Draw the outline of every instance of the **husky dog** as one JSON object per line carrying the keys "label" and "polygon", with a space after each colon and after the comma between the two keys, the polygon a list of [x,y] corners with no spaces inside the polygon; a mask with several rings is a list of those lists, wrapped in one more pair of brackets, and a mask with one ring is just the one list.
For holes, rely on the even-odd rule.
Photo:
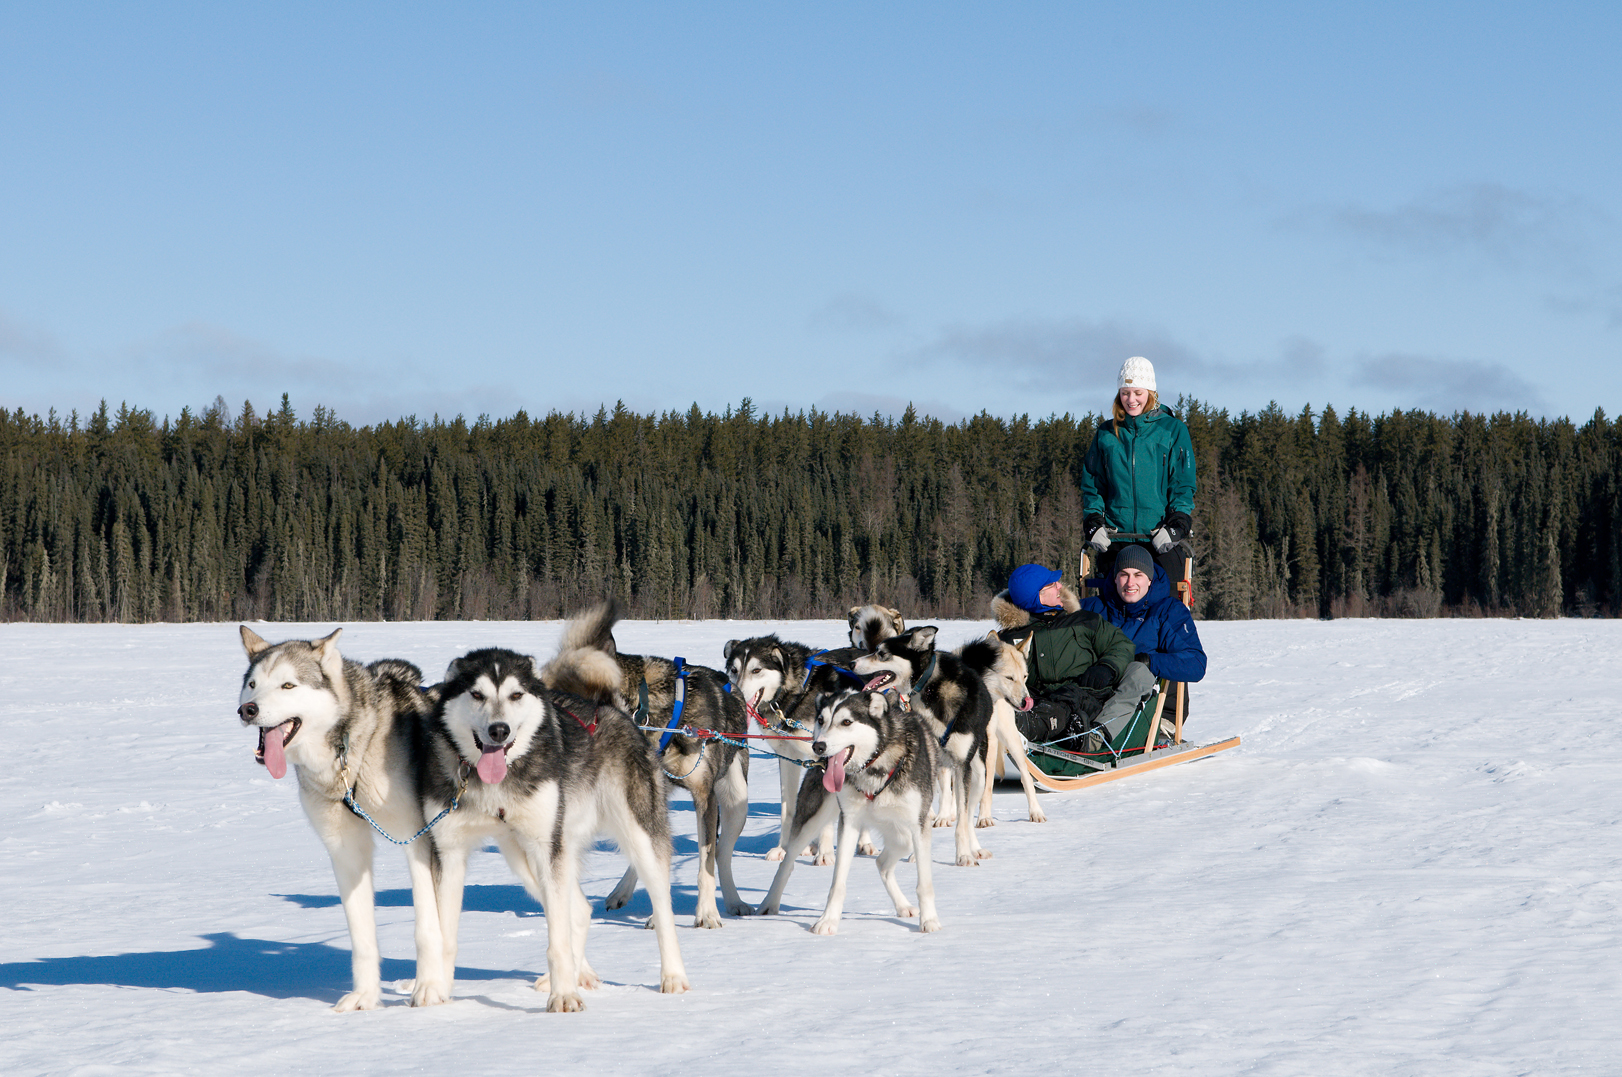
{"label": "husky dog", "polygon": [[[816,718],[818,695],[857,685],[837,671],[862,652],[853,648],[822,652],[772,635],[727,642],[722,652],[730,681],[745,710],[756,719],[767,735],[763,747],[779,756],[781,802],[780,843],[766,854],[769,862],[784,859],[798,797],[809,793],[820,801],[820,788],[811,781],[802,781],[801,768],[790,761],[814,761],[809,734]],[[818,836],[815,864],[823,867],[833,862],[834,827],[831,821]],[[872,846],[858,850],[871,855]]]}
{"label": "husky dog", "polygon": [[852,647],[862,651],[872,651],[880,641],[894,636],[905,630],[904,620],[898,610],[874,604],[853,607],[849,610],[849,639]]}
{"label": "husky dog", "polygon": [[959,650],[958,654],[969,668],[979,673],[992,699],[993,711],[988,731],[987,778],[979,807],[978,828],[996,825],[991,813],[993,777],[1000,753],[1006,751],[1016,763],[1017,774],[1027,797],[1030,822],[1046,822],[1045,814],[1039,805],[1032,777],[1024,763],[1023,741],[1015,724],[1014,712],[1029,710],[1033,704],[1026,690],[1027,654],[1032,636],[1028,634],[1014,644],[1006,643],[993,631],[984,640],[971,642]]}
{"label": "husky dog", "polygon": [[957,865],[970,867],[991,854],[980,847],[974,832],[972,809],[979,802],[986,779],[987,732],[993,710],[991,698],[979,674],[967,666],[959,656],[935,650],[937,627],[920,625],[881,642],[873,653],[855,658],[854,671],[867,679],[864,688],[896,690],[926,721],[941,745],[941,808],[934,825],[956,825]]}
{"label": "husky dog", "polygon": [[[337,644],[342,628],[319,640],[270,644],[244,625],[239,632],[249,662],[240,693],[238,714],[243,724],[258,729],[257,759],[275,779],[283,777],[290,762],[296,771],[302,807],[331,858],[351,941],[353,989],[336,1003],[338,1012],[376,1008],[380,1001],[380,961],[375,922],[373,880],[373,833],[370,824],[346,804],[346,796],[385,830],[403,840],[420,831],[425,820],[416,793],[416,772],[423,753],[422,716],[432,702],[421,692],[421,671],[406,661],[386,659],[365,666],[341,657]],[[405,846],[416,918],[417,975],[411,995],[412,1006],[442,1003],[448,998],[434,885],[435,866],[430,843],[418,840]]]}
{"label": "husky dog", "polygon": [[[812,929],[815,934],[832,935],[838,930],[858,830],[866,827],[883,837],[883,851],[876,860],[880,876],[899,917],[919,916],[922,933],[940,929],[933,893],[930,849],[934,775],[940,763],[936,739],[920,716],[903,710],[893,692],[861,691],[822,696],[822,707],[814,726],[813,752],[826,763],[821,783],[829,794],[809,816],[797,810],[789,843],[792,848],[810,833],[842,816],[835,870],[824,913]],[[917,910],[907,903],[895,879],[895,864],[910,851],[918,869]],[[785,858],[759,911],[763,915],[776,913],[796,860]]]}
{"label": "husky dog", "polygon": [[[729,915],[750,915],[754,909],[740,898],[732,872],[733,851],[748,814],[747,751],[727,742],[674,734],[660,756],[666,777],[691,793],[698,822],[699,870],[695,927],[718,928],[723,925],[714,894],[718,875]],[[575,617],[566,626],[558,655],[541,670],[541,680],[549,687],[589,696],[591,669],[605,669],[600,660],[605,654],[617,665],[618,683],[612,688],[616,707],[641,715],[640,701],[645,691],[646,711],[640,722],[656,748],[674,712],[678,678],[675,664],[667,658],[620,654],[611,631],[619,617],[618,605],[609,601]],[[739,697],[724,690],[727,681],[718,672],[699,665],[684,665],[682,724],[723,733],[737,741],[747,732],[747,720]],[[629,900],[638,878],[633,865],[605,901],[606,909],[618,909]]]}
{"label": "husky dog", "polygon": [[548,930],[548,973],[535,986],[549,991],[548,1012],[582,1010],[579,988],[601,985],[583,954],[590,909],[578,881],[581,856],[601,832],[613,837],[638,871],[650,896],[661,961],[660,991],[672,994],[689,989],[674,926],[669,887],[671,848],[664,779],[651,746],[629,718],[610,703],[619,675],[605,654],[597,671],[585,670],[595,688],[593,700],[553,693],[540,682],[530,657],[495,648],[474,651],[451,662],[429,723],[428,761],[423,774],[423,812],[431,817],[455,801],[460,806],[431,832],[443,866],[439,895],[446,970],[453,970],[468,854],[493,840],[523,884],[544,905]]}

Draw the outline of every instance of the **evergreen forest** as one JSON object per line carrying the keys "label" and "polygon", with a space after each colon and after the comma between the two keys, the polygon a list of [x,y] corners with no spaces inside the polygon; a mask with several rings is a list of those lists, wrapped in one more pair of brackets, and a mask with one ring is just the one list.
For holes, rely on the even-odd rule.
{"label": "evergreen forest", "polygon": [[[1074,572],[1083,541],[1078,476],[1097,418],[978,416],[950,424],[908,412],[898,419],[817,412],[758,414],[749,400],[725,411],[638,415],[621,406],[583,415],[389,422],[354,428],[321,407],[299,420],[285,395],[278,410],[213,406],[172,420],[129,405],[61,419],[0,410],[0,619],[65,622],[558,618],[611,593],[633,618],[840,617],[852,604],[878,600],[916,619],[982,615],[1014,566],[1033,559]],[[1266,410],[1235,415],[1186,398],[1175,407],[1188,423],[1198,458],[1196,615],[1205,618],[1486,615],[1615,616],[1622,607],[1622,424],[1598,412],[1584,424],[1512,414]]]}

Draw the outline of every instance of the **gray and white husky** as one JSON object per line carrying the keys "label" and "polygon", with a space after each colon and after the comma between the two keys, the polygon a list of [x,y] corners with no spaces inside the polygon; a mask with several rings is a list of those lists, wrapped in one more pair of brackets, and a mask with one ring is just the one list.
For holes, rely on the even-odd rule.
{"label": "gray and white husky", "polygon": [[554,693],[542,683],[529,656],[494,648],[474,651],[450,663],[429,723],[428,763],[423,772],[423,813],[431,819],[456,799],[459,807],[430,832],[441,861],[440,910],[446,969],[454,971],[457,934],[468,856],[493,841],[527,890],[541,902],[546,913],[548,974],[534,985],[549,992],[549,1012],[582,1010],[580,988],[601,985],[583,953],[591,909],[579,885],[580,859],[599,834],[611,835],[636,869],[650,897],[661,962],[660,991],[673,994],[689,989],[677,942],[670,897],[671,844],[664,777],[652,748],[628,716],[611,703],[619,672],[607,655],[583,673],[593,699]]}
{"label": "gray and white husky", "polygon": [[[541,680],[550,687],[589,695],[592,670],[608,670],[600,661],[605,656],[613,661],[619,677],[613,691],[615,704],[628,712],[639,712],[639,700],[646,698],[645,732],[656,749],[674,715],[678,681],[683,682],[682,725],[726,734],[733,743],[672,733],[659,757],[667,779],[691,794],[698,823],[699,864],[695,928],[721,928],[722,921],[716,899],[717,878],[730,916],[750,915],[754,909],[740,897],[733,877],[733,852],[748,813],[747,751],[737,746],[747,731],[747,720],[739,696],[726,690],[726,677],[701,665],[685,664],[680,679],[670,658],[621,654],[611,632],[619,617],[618,605],[609,601],[576,616],[566,625],[557,656],[541,669]],[[619,909],[629,900],[637,881],[636,867],[631,866],[604,902],[607,909]]]}
{"label": "gray and white husky", "polygon": [[[779,844],[766,854],[770,862],[785,858],[787,838],[801,793],[803,769],[793,761],[814,762],[810,736],[817,714],[817,701],[820,695],[856,687],[857,683],[844,677],[837,670],[863,652],[855,648],[822,651],[772,635],[727,641],[722,652],[729,680],[747,712],[757,720],[764,735],[760,745],[778,756],[781,798]],[[815,864],[823,867],[833,862],[834,825],[830,822],[816,837]],[[870,844],[858,850],[869,855],[874,851]],[[816,778],[806,775],[803,781],[812,783]]]}
{"label": "gray and white husky", "polygon": [[[304,811],[330,856],[351,939],[353,990],[338,1001],[337,1011],[376,1008],[380,1001],[380,961],[375,922],[373,879],[373,831],[370,824],[346,804],[346,794],[382,828],[402,841],[417,833],[425,822],[415,783],[423,749],[422,715],[432,703],[420,687],[421,671],[406,661],[387,659],[365,665],[342,658],[337,645],[342,628],[319,640],[270,644],[244,625],[239,632],[249,661],[240,692],[238,714],[243,724],[258,729],[257,759],[278,780],[293,766]],[[417,973],[410,1000],[414,1006],[441,1003],[449,998],[435,891],[432,847],[420,839],[405,846],[416,918]]]}
{"label": "gray and white husky", "polygon": [[866,689],[889,689],[899,693],[926,722],[940,745],[940,787],[942,800],[935,826],[955,825],[958,866],[971,866],[992,854],[979,846],[971,813],[980,800],[986,779],[988,729],[994,707],[982,677],[954,653],[936,651],[936,626],[918,626],[882,641],[872,653],[855,658],[853,670],[867,679]]}
{"label": "gray and white husky", "polygon": [[[939,748],[926,722],[917,714],[903,710],[895,693],[861,691],[825,696],[813,732],[813,751],[826,765],[821,781],[828,794],[808,817],[797,811],[789,841],[790,848],[837,817],[842,819],[835,868],[825,910],[812,929],[815,934],[831,935],[837,933],[859,829],[865,828],[882,837],[882,851],[877,858],[878,871],[899,917],[918,916],[922,933],[940,929],[932,882],[931,841],[935,774],[939,764]],[[908,904],[895,879],[895,865],[910,852],[918,869],[917,909]],[[759,912],[764,915],[776,914],[796,859],[784,858]]]}

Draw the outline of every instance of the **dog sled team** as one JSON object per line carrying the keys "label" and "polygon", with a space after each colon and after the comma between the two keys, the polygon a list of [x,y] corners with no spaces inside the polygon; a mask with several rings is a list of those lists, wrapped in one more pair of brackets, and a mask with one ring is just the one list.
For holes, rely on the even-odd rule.
{"label": "dog sled team", "polygon": [[[991,786],[999,759],[1023,760],[1028,746],[1096,756],[1154,693],[1158,678],[1186,683],[1203,677],[1206,659],[1188,610],[1187,542],[1194,484],[1187,430],[1155,397],[1152,366],[1138,357],[1123,366],[1113,419],[1102,426],[1084,464],[1085,532],[1100,594],[1083,600],[1047,565],[1022,565],[991,604],[999,629],[952,652],[938,648],[935,626],[907,627],[899,611],[876,605],[851,609],[848,646],[826,651],[771,635],[727,642],[720,671],[660,657],[620,654],[614,639],[616,605],[607,602],[569,621],[555,656],[545,663],[513,650],[486,647],[451,660],[440,683],[427,686],[415,665],[391,658],[363,665],[340,655],[340,629],[321,639],[270,643],[245,626],[239,629],[248,660],[237,714],[259,736],[255,756],[276,779],[294,769],[302,806],[332,861],[352,944],[353,987],[337,1010],[376,1008],[382,995],[371,876],[376,838],[402,846],[411,873],[417,957],[411,1004],[432,1005],[452,998],[465,873],[470,853],[493,843],[547,916],[547,974],[536,982],[554,1012],[582,1009],[581,991],[601,985],[584,951],[591,910],[579,880],[582,857],[600,836],[613,839],[630,864],[605,905],[620,908],[639,883],[649,895],[663,993],[688,990],[671,901],[672,844],[666,801],[671,785],[690,792],[699,826],[696,927],[719,928],[723,917],[774,914],[801,853],[835,869],[817,934],[837,932],[850,870],[857,854],[873,856],[895,911],[929,933],[941,928],[932,881],[931,831],[952,827],[956,866],[972,867],[991,855],[975,832],[991,825]],[[734,876],[734,850],[747,814],[750,751],[778,756],[782,801],[775,875],[758,910],[742,900]],[[1033,822],[1044,821],[1028,763],[1016,764]],[[915,906],[896,882],[896,865],[909,857],[916,869]]]}

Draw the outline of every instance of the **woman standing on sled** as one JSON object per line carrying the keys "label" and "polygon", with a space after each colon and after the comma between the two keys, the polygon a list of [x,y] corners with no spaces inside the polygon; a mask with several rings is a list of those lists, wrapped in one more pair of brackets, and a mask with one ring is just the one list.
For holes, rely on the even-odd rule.
{"label": "woman standing on sled", "polygon": [[1150,544],[1171,580],[1183,578],[1183,555],[1176,549],[1189,538],[1196,485],[1194,457],[1187,425],[1158,399],[1154,367],[1145,357],[1127,358],[1118,375],[1118,392],[1112,403],[1112,418],[1101,424],[1085,457],[1080,481],[1086,544],[1106,573],[1111,531],[1151,535]]}

